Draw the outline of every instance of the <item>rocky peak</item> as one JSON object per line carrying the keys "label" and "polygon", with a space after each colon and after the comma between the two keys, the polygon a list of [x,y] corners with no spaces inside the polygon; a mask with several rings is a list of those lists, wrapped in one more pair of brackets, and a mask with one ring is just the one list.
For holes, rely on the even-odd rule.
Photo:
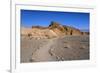
{"label": "rocky peak", "polygon": [[53,28],[57,28],[58,27],[62,25],[56,22],[52,21],[49,26],[49,27]]}
{"label": "rocky peak", "polygon": [[64,27],[59,23],[52,21],[50,25],[49,26],[50,29],[57,29],[64,33],[65,31]]}

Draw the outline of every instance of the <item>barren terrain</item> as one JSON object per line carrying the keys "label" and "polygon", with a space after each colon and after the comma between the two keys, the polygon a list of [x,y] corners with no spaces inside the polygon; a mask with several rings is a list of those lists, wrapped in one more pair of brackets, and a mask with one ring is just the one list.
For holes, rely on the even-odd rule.
{"label": "barren terrain", "polygon": [[32,26],[32,28],[21,28],[21,53],[20,51],[21,55],[21,61],[22,63],[35,62],[55,61],[59,61],[76,60],[85,60],[89,59],[89,32],[83,32],[78,29],[71,27],[67,26],[63,26],[60,24],[55,22],[51,22],[51,24],[47,27],[36,26]]}
{"label": "barren terrain", "polygon": [[36,62],[51,61],[57,61],[72,60],[84,60],[89,59],[89,36],[65,36],[63,37],[58,38],[46,39],[33,39],[35,38],[30,39],[29,37],[22,37],[21,42],[22,43],[21,48],[21,62]]}

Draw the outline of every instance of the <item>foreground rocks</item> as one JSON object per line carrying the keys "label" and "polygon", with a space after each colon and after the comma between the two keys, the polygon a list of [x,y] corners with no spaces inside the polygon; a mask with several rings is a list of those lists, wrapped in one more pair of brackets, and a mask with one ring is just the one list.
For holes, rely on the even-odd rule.
{"label": "foreground rocks", "polygon": [[35,62],[41,62],[56,61],[61,61],[76,60],[88,60],[89,58],[89,36],[85,36],[87,35],[83,36],[64,36],[59,38],[45,39],[33,39],[35,38],[29,39],[29,37],[25,38],[22,38],[21,41],[21,61],[22,63]]}

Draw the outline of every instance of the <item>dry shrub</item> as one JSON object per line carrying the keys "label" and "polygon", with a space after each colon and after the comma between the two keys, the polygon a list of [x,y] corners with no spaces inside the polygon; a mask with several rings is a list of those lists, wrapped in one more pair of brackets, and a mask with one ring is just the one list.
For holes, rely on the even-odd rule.
{"label": "dry shrub", "polygon": [[85,49],[85,47],[83,46],[81,46],[80,49]]}
{"label": "dry shrub", "polygon": [[51,37],[50,36],[46,34],[45,36],[49,39],[51,39]]}
{"label": "dry shrub", "polygon": [[28,33],[28,37],[31,37],[33,35],[30,33]]}

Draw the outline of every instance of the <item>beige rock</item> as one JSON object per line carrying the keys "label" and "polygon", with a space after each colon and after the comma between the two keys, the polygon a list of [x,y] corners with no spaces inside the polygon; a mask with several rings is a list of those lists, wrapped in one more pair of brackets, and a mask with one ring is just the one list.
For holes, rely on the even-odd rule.
{"label": "beige rock", "polygon": [[30,37],[31,35],[31,37],[39,39],[48,38],[48,39],[62,36],[69,35],[77,35],[75,36],[80,35],[89,35],[89,32],[82,32],[79,30],[75,28],[67,26],[64,26],[56,22],[51,22],[51,24],[47,27],[36,26],[32,26],[32,28],[21,28],[21,34],[22,36],[26,36]]}

